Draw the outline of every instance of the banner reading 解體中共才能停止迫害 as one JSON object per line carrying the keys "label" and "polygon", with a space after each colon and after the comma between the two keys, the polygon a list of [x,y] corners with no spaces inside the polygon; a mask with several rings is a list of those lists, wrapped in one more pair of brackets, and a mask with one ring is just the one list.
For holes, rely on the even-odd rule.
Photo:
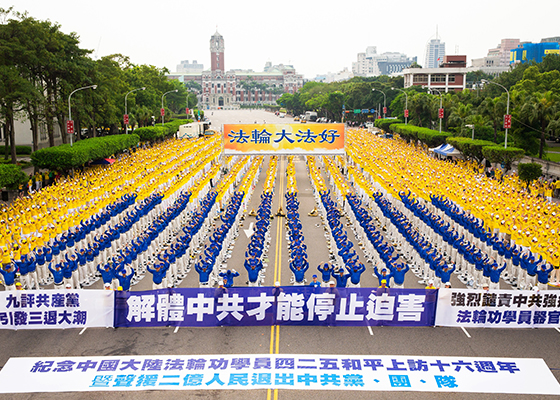
{"label": "banner reading \u89e3\u9ad4\u4e2d\u5171\u624d\u80fd\u505c\u6b62\u8feb\u5bb3", "polygon": [[223,124],[224,150],[225,155],[299,155],[344,154],[345,136],[345,129],[344,124],[336,123],[332,124],[312,123],[305,124]]}

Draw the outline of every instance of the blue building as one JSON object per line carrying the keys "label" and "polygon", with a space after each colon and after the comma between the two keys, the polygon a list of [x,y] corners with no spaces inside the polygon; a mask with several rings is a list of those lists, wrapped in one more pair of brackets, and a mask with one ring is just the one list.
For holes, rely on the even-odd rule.
{"label": "blue building", "polygon": [[560,47],[559,43],[555,42],[546,42],[542,43],[524,43],[520,44],[518,48],[511,50],[510,55],[510,65],[518,62],[525,63],[529,61],[534,61],[538,63],[542,62],[544,57],[549,54],[560,54]]}

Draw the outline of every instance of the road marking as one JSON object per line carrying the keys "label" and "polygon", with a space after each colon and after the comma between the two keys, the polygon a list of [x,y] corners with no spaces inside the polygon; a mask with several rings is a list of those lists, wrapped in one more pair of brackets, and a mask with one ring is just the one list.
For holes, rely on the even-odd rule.
{"label": "road marking", "polygon": [[463,326],[461,326],[461,328],[465,334],[468,338],[471,338],[471,336]]}
{"label": "road marking", "polygon": [[174,334],[178,332],[179,328],[179,326],[176,326],[173,333],[174,333]]}
{"label": "road marking", "polygon": [[560,329],[557,327],[555,327],[555,331],[556,329],[560,334]]}
{"label": "road marking", "polygon": [[[274,282],[281,282],[280,268],[282,247],[281,245],[282,239],[282,226],[283,222],[282,217],[277,217],[276,241],[275,246],[275,262],[273,276]],[[276,324],[276,336],[275,333],[275,325],[271,325],[270,354],[274,354],[275,349],[277,355],[279,352],[279,332],[280,326]],[[280,164],[277,171],[280,171],[280,177],[278,185],[279,187],[278,191],[279,195],[279,207],[283,206],[283,195],[284,173],[283,169],[284,159],[280,157]],[[267,400],[272,400],[272,389],[267,389]],[[274,400],[278,400],[278,389],[274,389]]]}
{"label": "road marking", "polygon": [[79,335],[82,335],[87,328],[88,327],[84,327],[79,333]]}
{"label": "road marking", "polygon": [[368,330],[370,335],[373,336],[373,332],[371,326],[367,325]]}

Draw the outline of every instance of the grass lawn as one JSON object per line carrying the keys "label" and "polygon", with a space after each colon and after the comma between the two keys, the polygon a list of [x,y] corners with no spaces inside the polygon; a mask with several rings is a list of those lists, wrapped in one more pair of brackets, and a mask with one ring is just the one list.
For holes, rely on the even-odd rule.
{"label": "grass lawn", "polygon": [[556,162],[560,162],[560,153],[547,153],[546,155],[550,161]]}

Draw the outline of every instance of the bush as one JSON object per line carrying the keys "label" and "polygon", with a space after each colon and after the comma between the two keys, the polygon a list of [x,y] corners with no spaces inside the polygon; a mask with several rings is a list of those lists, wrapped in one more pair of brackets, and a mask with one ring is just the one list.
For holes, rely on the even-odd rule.
{"label": "bush", "polygon": [[489,146],[495,146],[495,143],[493,142],[482,140],[473,140],[469,138],[463,137],[448,137],[447,142],[463,153],[464,156],[476,159],[480,163],[484,157],[482,151],[483,148]]}
{"label": "bush", "polygon": [[31,155],[31,159],[34,166],[52,170],[67,170],[81,166],[90,161],[108,157],[125,149],[136,146],[139,141],[138,135],[134,134],[114,135],[94,138],[78,141],[72,147],[68,144],[42,149],[37,151]]}
{"label": "bush", "polygon": [[152,142],[165,139],[165,138],[172,137],[179,130],[179,126],[186,124],[188,120],[182,120],[176,119],[168,122],[163,125],[159,124],[152,126],[138,128],[134,130],[134,134],[139,136],[140,141],[148,141]]}
{"label": "bush", "polygon": [[5,187],[13,190],[18,188],[20,184],[24,183],[28,180],[28,176],[22,171],[21,167],[13,164],[0,164],[0,187],[3,188]]}
{"label": "bush", "polygon": [[523,149],[511,147],[505,148],[501,146],[488,146],[482,148],[483,155],[486,159],[492,163],[500,163],[504,165],[506,171],[510,170],[513,162],[522,158],[525,153]]}
{"label": "bush", "polygon": [[390,128],[391,124],[402,124],[403,122],[402,120],[398,119],[392,119],[387,118],[383,119],[376,119],[374,123],[374,126],[383,130],[387,132],[392,132]]}
{"label": "bush", "polygon": [[412,125],[407,125],[400,123],[402,124],[394,124],[390,125],[390,129],[394,132],[398,133],[404,138],[409,141],[415,141],[419,140],[424,143],[430,147],[436,147],[442,144],[446,143],[446,139],[451,135],[447,132],[441,132],[441,135],[438,131],[426,128],[419,127]]}
{"label": "bush", "polygon": [[30,146],[15,146],[16,148],[16,154],[19,155],[31,155],[32,153],[32,147]]}

